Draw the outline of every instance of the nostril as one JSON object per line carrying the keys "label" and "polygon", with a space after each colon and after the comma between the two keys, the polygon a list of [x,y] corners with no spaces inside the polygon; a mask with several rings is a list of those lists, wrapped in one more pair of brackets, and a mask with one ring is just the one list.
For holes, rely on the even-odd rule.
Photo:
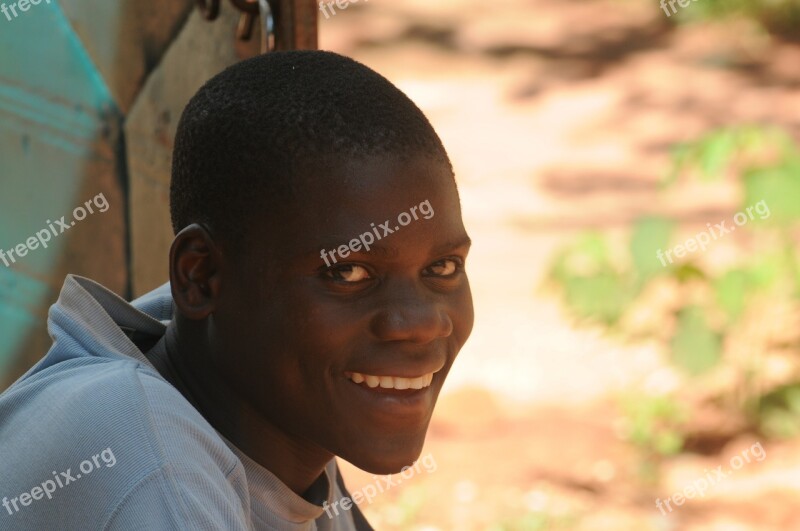
{"label": "nostril", "polygon": [[443,337],[449,336],[453,330],[453,324],[446,312],[437,305],[422,303],[412,303],[410,304],[397,304],[386,306],[373,317],[370,324],[371,331],[378,338],[385,341],[398,340],[404,340],[418,342],[428,342]]}

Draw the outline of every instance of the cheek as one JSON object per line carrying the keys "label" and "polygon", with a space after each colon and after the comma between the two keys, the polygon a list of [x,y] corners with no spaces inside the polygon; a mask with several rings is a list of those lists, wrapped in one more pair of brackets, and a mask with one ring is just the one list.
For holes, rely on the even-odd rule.
{"label": "cheek", "polygon": [[458,293],[450,309],[450,313],[453,324],[454,335],[459,344],[459,348],[464,345],[471,333],[474,323],[474,313],[473,302],[469,282],[465,281],[464,287]]}
{"label": "cheek", "polygon": [[260,320],[258,336],[262,349],[262,355],[268,358],[264,364],[281,376],[276,384],[296,392],[309,392],[308,385],[313,384],[319,387],[321,381],[328,379],[334,370],[342,364],[352,342],[352,317],[340,307],[331,307],[322,302],[309,300],[300,294],[294,294],[291,298],[284,301],[275,299],[269,307],[265,308]]}
{"label": "cheek", "polygon": [[[298,348],[295,329],[287,313],[279,311],[281,305],[274,296],[271,300],[259,295],[258,289],[252,289],[239,299],[237,307],[228,306],[219,315],[227,316],[218,320],[218,327],[220,346],[218,350],[223,358],[221,362],[231,368],[221,369],[232,372],[234,379],[232,385],[243,384],[249,389],[258,389],[259,395],[273,397],[298,386]],[[264,300],[270,301],[265,305]]]}
{"label": "cheek", "polygon": [[300,295],[296,297],[289,303],[290,311],[284,313],[286,327],[293,327],[292,339],[296,342],[315,350],[321,355],[326,352],[335,359],[335,354],[347,349],[364,331],[368,330],[366,318],[367,313],[363,312],[358,302],[344,302],[338,298],[321,296],[317,297]]}
{"label": "cheek", "polygon": [[243,393],[252,405],[274,424],[285,430],[304,432],[308,425],[318,424],[325,409],[319,405],[330,403],[332,369],[335,365],[336,353],[344,350],[342,345],[346,343],[335,330],[345,318],[335,312],[329,312],[300,289],[286,289],[287,284],[264,286],[256,281],[245,286],[237,279],[230,280],[240,283],[238,297],[229,296],[220,310],[217,327],[220,357],[218,370],[225,375],[229,385]]}
{"label": "cheek", "polygon": [[272,322],[276,325],[257,327],[251,331],[252,342],[246,340],[241,363],[237,363],[232,376],[232,384],[237,388],[243,390],[251,404],[269,421],[284,431],[309,435],[309,426],[314,426],[324,422],[325,407],[319,405],[329,403],[332,384],[329,360],[325,358],[329,348],[314,334],[302,333],[303,327],[292,327],[290,323]]}

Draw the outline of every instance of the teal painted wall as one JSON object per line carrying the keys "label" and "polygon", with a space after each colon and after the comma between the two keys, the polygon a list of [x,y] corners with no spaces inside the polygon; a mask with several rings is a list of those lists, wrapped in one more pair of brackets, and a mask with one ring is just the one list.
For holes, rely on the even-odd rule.
{"label": "teal painted wall", "polygon": [[[109,206],[105,212],[95,212],[49,241],[47,248],[38,247],[8,266],[0,259],[0,392],[45,354],[51,343],[46,331],[47,308],[56,301],[65,276],[70,273],[90,277],[126,298],[166,281],[166,256],[172,236],[168,220],[169,165],[176,122],[186,102],[202,83],[228,65],[259,53],[258,35],[248,44],[234,39],[239,13],[225,1],[218,21],[207,23],[195,10],[194,0],[50,0],[44,0],[10,20],[0,11],[0,251],[13,249],[64,216],[68,223],[75,208],[102,194]],[[19,0],[0,0],[0,6],[15,4]]]}
{"label": "teal painted wall", "polygon": [[[121,186],[115,168],[115,153],[121,122],[120,114],[108,89],[58,4],[43,2],[11,19],[0,13],[0,249],[8,251],[48,226],[47,221],[72,216],[73,208],[109,188],[113,198],[120,199]],[[8,258],[0,264],[0,375],[6,370],[31,336],[42,332],[41,319],[61,284],[64,255],[77,232],[93,230],[96,220],[88,218],[65,233],[51,239],[47,248],[38,247],[14,262]],[[106,184],[90,173],[106,173]]]}

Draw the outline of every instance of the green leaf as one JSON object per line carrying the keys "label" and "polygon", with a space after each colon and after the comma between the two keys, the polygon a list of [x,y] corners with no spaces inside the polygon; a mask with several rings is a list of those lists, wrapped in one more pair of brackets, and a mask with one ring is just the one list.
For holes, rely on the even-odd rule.
{"label": "green leaf", "polygon": [[607,244],[605,239],[600,233],[594,232],[590,232],[580,237],[574,248],[574,252],[583,254],[599,268],[609,264],[609,253]]}
{"label": "green leaf", "polygon": [[760,428],[768,437],[779,439],[788,439],[797,437],[800,433],[800,418],[795,414],[789,411],[782,409],[770,409],[762,413],[760,420]]}
{"label": "green leaf", "polygon": [[707,280],[707,276],[705,272],[692,262],[680,263],[677,267],[673,267],[673,275],[679,282],[684,283],[694,280]]}
{"label": "green leaf", "polygon": [[736,151],[736,146],[735,131],[725,129],[710,135],[702,144],[700,155],[700,167],[704,180],[714,180],[720,177],[722,171],[731,160]]}
{"label": "green leaf", "polygon": [[581,235],[576,241],[560,251],[554,260],[550,272],[551,278],[561,283],[566,283],[569,278],[576,276],[585,276],[594,274],[601,271],[607,271],[611,269],[608,250],[605,240],[600,234],[593,232],[588,232]]}
{"label": "green leaf", "polygon": [[686,168],[690,164],[692,155],[692,147],[688,144],[676,144],[671,149],[671,155],[672,163],[671,167],[662,180],[661,185],[663,189],[674,184],[678,177]]}
{"label": "green leaf", "polygon": [[656,217],[645,217],[636,221],[633,228],[630,247],[633,264],[640,280],[644,281],[664,271],[664,266],[658,256],[658,252],[669,249],[670,238],[675,225],[667,219]]}
{"label": "green leaf", "polygon": [[787,225],[800,220],[800,162],[792,160],[776,167],[761,168],[748,170],[744,176],[745,200],[744,210],[750,206],[753,219],[747,223],[763,221],[780,225]]}
{"label": "green leaf", "polygon": [[668,431],[659,435],[656,439],[655,444],[655,448],[658,453],[662,455],[674,455],[680,452],[684,445],[684,438],[680,433],[673,431]]}
{"label": "green leaf", "polygon": [[567,307],[577,316],[614,326],[637,293],[629,274],[623,274],[615,270],[610,259],[610,253],[605,239],[600,233],[585,233],[576,242],[560,252],[557,256],[550,270],[549,277],[562,286]]}
{"label": "green leaf", "polygon": [[754,287],[758,289],[770,288],[780,277],[785,275],[788,269],[788,265],[786,261],[786,257],[784,253],[771,253],[759,255],[757,262],[748,268],[748,273]]}
{"label": "green leaf", "polygon": [[633,297],[633,293],[623,282],[619,275],[609,272],[604,272],[592,276],[584,277],[571,277],[567,279],[565,286],[567,304],[579,315],[611,325],[616,323]]}
{"label": "green leaf", "polygon": [[689,306],[680,311],[678,315],[677,329],[671,341],[672,361],[683,370],[692,375],[700,375],[711,369],[719,362],[721,355],[721,344],[720,337],[708,326],[702,309],[695,306]]}
{"label": "green leaf", "polygon": [[731,322],[734,321],[740,317],[746,306],[746,299],[753,287],[754,281],[746,270],[740,269],[734,269],[728,271],[714,282],[715,295],[718,303],[727,314]]}

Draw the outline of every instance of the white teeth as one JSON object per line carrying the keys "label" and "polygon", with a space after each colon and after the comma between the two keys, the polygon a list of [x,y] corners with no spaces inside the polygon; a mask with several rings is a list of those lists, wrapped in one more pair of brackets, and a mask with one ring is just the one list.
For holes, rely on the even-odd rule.
{"label": "white teeth", "polygon": [[397,389],[402,390],[410,388],[411,380],[412,379],[396,377],[398,378],[394,378],[394,388]]}
{"label": "white teeth", "polygon": [[432,382],[434,374],[430,373],[414,378],[368,375],[354,372],[344,374],[357,384],[364,382],[371,388],[375,388],[379,386],[382,388],[392,388],[400,390],[415,389],[420,389],[430,386]]}

